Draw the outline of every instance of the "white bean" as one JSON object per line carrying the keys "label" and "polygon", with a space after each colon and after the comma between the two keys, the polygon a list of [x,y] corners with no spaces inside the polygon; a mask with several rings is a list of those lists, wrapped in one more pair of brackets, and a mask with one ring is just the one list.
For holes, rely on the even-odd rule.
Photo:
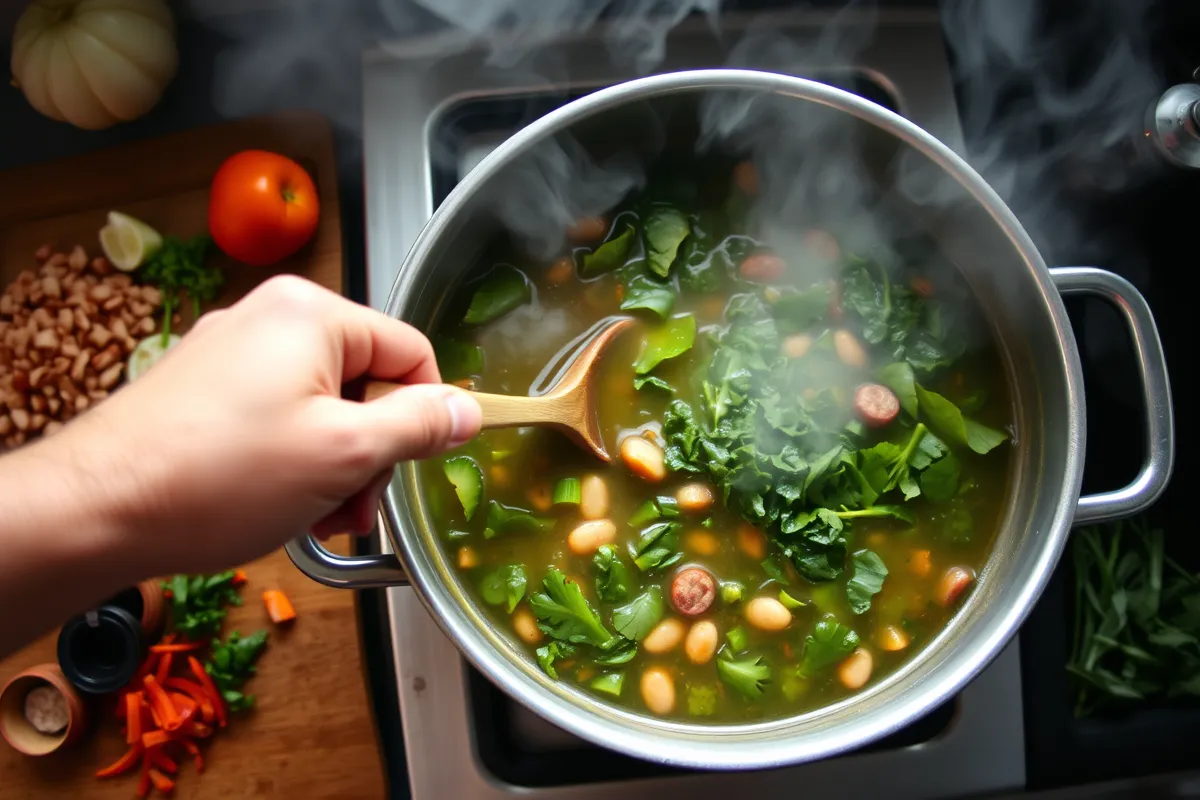
{"label": "white bean", "polygon": [[643,700],[650,711],[655,714],[662,715],[669,714],[675,707],[675,692],[674,679],[664,667],[649,667],[643,672],[641,680],[641,692]]}
{"label": "white bean", "polygon": [[609,492],[606,482],[599,476],[592,473],[583,477],[581,481],[581,494],[580,511],[583,518],[589,520],[598,520],[607,516],[609,509]]}
{"label": "white bean", "polygon": [[714,501],[713,491],[706,485],[702,483],[693,483],[684,486],[677,490],[675,497],[678,507],[686,513],[702,513],[711,507]]}
{"label": "white bean", "polygon": [[520,639],[530,645],[541,641],[542,634],[536,623],[533,614],[529,609],[522,607],[514,612],[512,619],[514,629]]}
{"label": "white bean", "polygon": [[620,448],[620,454],[622,459],[632,472],[639,477],[654,482],[662,481],[666,476],[665,455],[662,449],[642,436],[629,436],[622,441]]}
{"label": "white bean", "polygon": [[813,343],[812,337],[807,334],[793,334],[786,337],[783,342],[782,349],[784,356],[790,359],[798,359],[807,354]]}
{"label": "white bean", "polygon": [[876,638],[881,649],[888,652],[894,652],[902,650],[908,646],[910,639],[907,633],[897,626],[893,625],[888,625],[879,630]]}
{"label": "white bean", "polygon": [[866,684],[871,675],[873,667],[873,658],[870,652],[860,646],[839,665],[837,671],[840,682],[848,689],[857,690]]}
{"label": "white bean", "polygon": [[598,519],[585,522],[579,525],[568,534],[567,541],[568,547],[574,555],[584,556],[592,554],[603,545],[611,543],[616,537],[616,526],[612,521],[605,519]]}
{"label": "white bean", "polygon": [[745,618],[749,624],[761,630],[774,632],[785,629],[792,620],[791,612],[778,600],[770,597],[757,597],[750,601],[745,607]]}
{"label": "white bean", "polygon": [[864,367],[867,362],[866,352],[855,336],[847,330],[839,329],[833,333],[833,342],[836,355],[845,365],[853,367]]}
{"label": "white bean", "polygon": [[663,654],[675,649],[683,639],[685,634],[684,623],[677,618],[671,617],[659,622],[642,641],[642,649],[652,654]]}
{"label": "white bean", "polygon": [[704,664],[711,660],[716,650],[718,643],[718,631],[715,623],[709,620],[699,620],[692,625],[685,640],[684,649],[689,660],[696,664]]}

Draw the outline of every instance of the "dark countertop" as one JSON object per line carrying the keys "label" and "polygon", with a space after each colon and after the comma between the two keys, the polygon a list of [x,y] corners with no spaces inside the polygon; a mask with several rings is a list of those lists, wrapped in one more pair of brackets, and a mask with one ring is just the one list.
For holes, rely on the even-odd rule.
{"label": "dark countertop", "polygon": [[[179,129],[282,108],[309,108],[326,114],[336,125],[349,296],[365,301],[360,58],[364,37],[401,29],[411,32],[431,25],[427,15],[409,10],[400,18],[381,17],[375,3],[336,2],[307,13],[320,33],[282,42],[280,19],[271,11],[180,22],[181,66],[161,103],[142,119],[101,132],[85,132],[45,119],[31,109],[16,88],[0,87],[0,170],[162,134]],[[1091,264],[1125,274],[1146,296],[1154,311],[1177,387],[1182,384],[1197,335],[1191,295],[1176,290],[1178,272],[1191,266],[1181,238],[1193,229],[1200,175],[1167,169],[1139,172],[1117,189],[1097,184],[1121,163],[1120,148],[1101,158],[1075,158],[1062,136],[1083,136],[1121,116],[1068,113],[1050,127],[1030,118],[1021,97],[1037,90],[1028,75],[1004,87],[996,107],[1012,109],[1007,137],[1018,187],[1048,188],[1053,209],[1069,209],[1069,225],[1042,225],[1037,204],[1024,216],[1049,264]],[[1200,767],[1200,752],[1194,744],[1200,712],[1156,710],[1080,724],[1072,720],[1064,670],[1069,638],[1069,567],[1063,562],[1024,630],[1023,678],[1026,689],[1027,758],[1031,789]],[[1092,303],[1067,304],[1082,347],[1089,404],[1089,456],[1084,483],[1085,492],[1114,488],[1132,478],[1141,450],[1137,399],[1126,380],[1132,356],[1114,312]],[[1185,81],[1200,59],[1200,9],[1185,1],[1158,4],[1149,19],[1147,67],[1154,83],[1149,100],[1173,83]],[[1175,397],[1178,451],[1175,478],[1153,515],[1166,529],[1190,534],[1190,485],[1196,472],[1195,427],[1189,404]],[[395,687],[389,685],[388,649],[377,640],[381,593],[364,593],[362,622],[377,706],[395,708]],[[402,744],[397,721],[379,718],[394,790],[406,794]],[[270,72],[269,91],[242,91],[221,82],[233,62]],[[969,154],[983,158],[995,143],[986,120],[967,120],[965,133]],[[960,109],[978,109],[981,96],[998,90],[994,81],[964,80],[958,85]],[[1200,568],[1200,544],[1176,535],[1168,549],[1194,568]],[[954,51],[961,57],[977,55],[984,43],[967,40],[980,31],[966,30]],[[0,12],[0,61],[8,62],[10,9]],[[1080,3],[1063,3],[1056,8],[1083,19]],[[1093,35],[1090,46],[1105,48],[1105,35]],[[1103,97],[1099,97],[1094,108],[1118,108]],[[749,9],[765,3],[732,3]]]}

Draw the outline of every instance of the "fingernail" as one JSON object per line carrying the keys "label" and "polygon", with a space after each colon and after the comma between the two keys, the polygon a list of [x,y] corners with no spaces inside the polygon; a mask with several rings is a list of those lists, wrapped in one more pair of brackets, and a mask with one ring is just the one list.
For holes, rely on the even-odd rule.
{"label": "fingernail", "polygon": [[482,419],[482,412],[478,403],[465,392],[461,391],[452,391],[446,395],[445,400],[447,410],[451,419],[451,432],[449,448],[458,447],[475,436],[479,431]]}

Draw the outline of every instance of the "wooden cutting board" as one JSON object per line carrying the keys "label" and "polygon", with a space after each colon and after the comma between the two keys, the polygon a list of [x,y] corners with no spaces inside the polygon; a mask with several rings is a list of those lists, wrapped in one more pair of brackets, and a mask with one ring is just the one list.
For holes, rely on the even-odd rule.
{"label": "wooden cutting board", "polygon": [[[257,709],[235,720],[205,748],[206,773],[198,775],[190,764],[183,766],[174,795],[180,798],[275,795],[297,798],[383,797],[384,779],[362,667],[354,593],[322,587],[297,571],[282,550],[244,566],[250,583],[243,589],[244,606],[230,610],[225,631],[271,629],[270,643],[247,690],[258,696]],[[315,177],[321,201],[320,226],[312,242],[298,254],[269,271],[219,260],[229,280],[217,306],[229,305],[273,273],[296,273],[340,293],[344,274],[333,136],[327,121],[315,114],[297,113],[273,115],[217,125],[0,174],[0,289],[22,270],[34,266],[33,252],[46,242],[66,253],[77,243],[99,256],[98,233],[109,210],[119,210],[146,221],[163,233],[185,237],[206,231],[209,180],[222,161],[239,150],[259,148],[284,154],[303,164]],[[126,749],[109,703],[93,704],[96,719],[84,740],[40,760],[21,755],[0,741],[0,798],[59,797],[134,798],[137,774],[99,782],[92,773],[118,758]],[[0,663],[0,684],[29,665],[54,661],[57,629]],[[259,597],[265,589],[283,589],[292,600],[299,617],[290,630],[272,628]],[[350,543],[343,535],[327,546],[346,554]]]}

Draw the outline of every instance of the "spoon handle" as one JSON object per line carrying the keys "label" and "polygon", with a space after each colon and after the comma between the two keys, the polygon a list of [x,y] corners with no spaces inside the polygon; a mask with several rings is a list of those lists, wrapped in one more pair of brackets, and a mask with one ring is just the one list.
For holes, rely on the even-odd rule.
{"label": "spoon handle", "polygon": [[[526,397],[470,392],[482,408],[482,428],[518,427],[531,426],[571,427],[579,413],[572,414],[572,407],[569,398],[550,396]],[[368,402],[400,388],[402,384],[385,381],[370,381],[364,388],[363,400]]]}

